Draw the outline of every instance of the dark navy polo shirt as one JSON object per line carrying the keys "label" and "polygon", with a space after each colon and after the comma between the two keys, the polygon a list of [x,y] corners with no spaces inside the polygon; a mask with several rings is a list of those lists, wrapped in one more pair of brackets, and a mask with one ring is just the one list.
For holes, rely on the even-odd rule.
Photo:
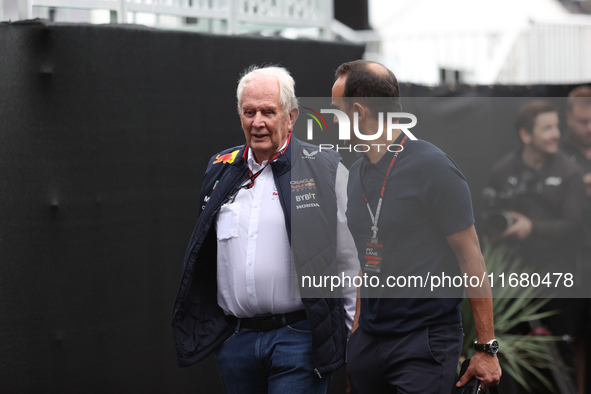
{"label": "dark navy polo shirt", "polygon": [[[387,276],[434,275],[460,276],[461,272],[455,254],[445,238],[474,224],[474,219],[469,188],[463,175],[452,159],[434,145],[422,140],[408,140],[392,169],[386,189],[378,226],[378,242],[384,245],[380,281],[385,281]],[[397,295],[411,298],[392,298],[392,288],[372,289],[370,294],[362,287],[360,326],[366,331],[378,334],[397,334],[436,324],[452,324],[461,321],[459,304],[462,300],[463,286],[442,297],[439,292],[431,293],[426,288],[420,292],[424,295],[433,295],[428,298],[415,298],[417,293],[405,290]],[[371,218],[362,194],[361,181],[372,210],[375,214],[384,178],[394,153],[388,152],[376,163],[372,165],[366,156],[354,163],[349,172],[347,217],[349,228],[355,240],[362,269],[365,263],[364,255],[366,243],[371,237]],[[377,298],[367,298],[368,293]]]}

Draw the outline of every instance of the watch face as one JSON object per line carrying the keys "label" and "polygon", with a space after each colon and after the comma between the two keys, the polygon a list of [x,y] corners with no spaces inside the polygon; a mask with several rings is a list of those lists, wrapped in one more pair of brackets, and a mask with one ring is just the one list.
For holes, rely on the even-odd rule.
{"label": "watch face", "polygon": [[492,340],[490,344],[490,352],[491,354],[495,354],[497,353],[499,349],[499,345],[497,341],[496,340]]}

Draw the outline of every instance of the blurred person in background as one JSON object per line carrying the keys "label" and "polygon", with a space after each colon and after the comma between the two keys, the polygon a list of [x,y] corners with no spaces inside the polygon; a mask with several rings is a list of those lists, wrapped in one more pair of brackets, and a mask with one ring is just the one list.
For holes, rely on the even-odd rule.
{"label": "blurred person in background", "polygon": [[[583,225],[583,244],[578,264],[579,274],[583,277],[583,281],[586,286],[591,285],[591,162],[591,86],[579,86],[571,91],[567,100],[566,120],[569,129],[561,142],[561,148],[578,167],[582,171],[586,197],[584,206]],[[589,299],[580,300],[581,304],[579,329],[575,338],[575,363],[577,371],[580,393],[585,392],[585,387],[590,384],[585,380],[587,365],[586,348],[589,344],[587,338],[590,334]]]}
{"label": "blurred person in background", "polygon": [[[494,189],[499,208],[507,210],[507,227],[498,237],[514,247],[523,265],[543,277],[548,273],[572,271],[575,267],[583,208],[584,190],[581,172],[559,148],[560,134],[558,108],[549,101],[533,100],[519,108],[515,123],[522,146],[499,160],[492,168],[490,186]],[[556,298],[545,305],[542,310],[560,310],[559,314],[543,319],[542,323],[555,335],[568,339],[575,337],[579,327],[580,305],[577,300]],[[573,366],[573,346],[561,342],[559,348],[566,365]]]}

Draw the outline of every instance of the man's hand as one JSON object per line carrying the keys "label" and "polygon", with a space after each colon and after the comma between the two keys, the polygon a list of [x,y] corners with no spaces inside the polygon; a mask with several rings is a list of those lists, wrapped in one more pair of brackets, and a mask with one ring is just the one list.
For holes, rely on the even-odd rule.
{"label": "man's hand", "polygon": [[585,191],[587,196],[590,197],[591,197],[591,172],[589,173],[584,174],[583,179],[585,186]]}
{"label": "man's hand", "polygon": [[516,239],[520,241],[524,240],[531,235],[533,225],[531,220],[526,216],[517,212],[511,211],[510,210],[509,214],[516,222],[501,234],[501,238],[509,238]]}
{"label": "man's hand", "polygon": [[[446,237],[449,244],[455,253],[460,267],[463,274],[485,278],[481,287],[465,287],[466,293],[470,303],[477,337],[480,343],[485,343],[494,337],[493,309],[491,288],[486,275],[486,267],[481,253],[477,235],[473,225],[465,229]],[[501,370],[497,356],[485,352],[477,351],[471,361],[468,369],[462,378],[458,383],[458,387],[464,386],[472,376],[476,376],[482,383],[482,393],[489,386],[498,384],[501,376]]]}
{"label": "man's hand", "polygon": [[489,387],[498,385],[502,374],[497,356],[481,351],[476,351],[470,362],[469,366],[465,373],[455,386],[462,387],[473,377],[475,377],[481,381],[481,392],[485,392]]}

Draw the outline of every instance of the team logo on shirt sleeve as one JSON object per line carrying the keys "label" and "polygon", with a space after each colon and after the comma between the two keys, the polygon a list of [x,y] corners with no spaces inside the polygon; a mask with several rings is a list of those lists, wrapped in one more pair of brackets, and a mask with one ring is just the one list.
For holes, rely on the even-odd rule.
{"label": "team logo on shirt sleeve", "polygon": [[240,150],[236,150],[232,152],[222,155],[218,155],[217,154],[216,159],[213,163],[214,164],[221,163],[225,163],[232,164],[235,159],[239,151]]}

